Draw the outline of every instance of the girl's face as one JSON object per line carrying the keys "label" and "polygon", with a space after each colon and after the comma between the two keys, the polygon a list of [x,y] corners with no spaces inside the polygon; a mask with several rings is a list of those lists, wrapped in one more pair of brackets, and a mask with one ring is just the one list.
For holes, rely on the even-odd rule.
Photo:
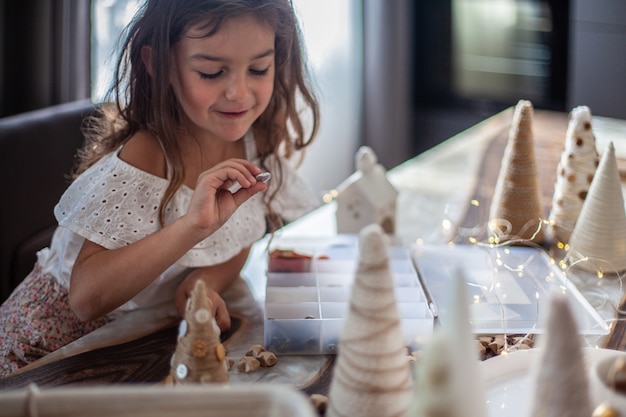
{"label": "girl's face", "polygon": [[266,108],[271,98],[274,86],[275,58],[274,44],[275,34],[272,28],[250,16],[233,18],[225,21],[219,31],[210,37],[202,37],[204,30],[198,27],[191,28],[173,48],[173,64],[171,82],[177,98],[189,121],[191,133],[198,139],[216,141],[233,142],[241,139]]}

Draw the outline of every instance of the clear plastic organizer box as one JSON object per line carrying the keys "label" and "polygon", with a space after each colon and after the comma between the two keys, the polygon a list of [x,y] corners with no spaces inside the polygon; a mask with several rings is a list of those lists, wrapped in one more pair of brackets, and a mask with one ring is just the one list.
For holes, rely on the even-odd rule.
{"label": "clear plastic organizer box", "polygon": [[475,334],[534,334],[543,333],[551,295],[555,293],[566,294],[581,335],[604,335],[610,332],[606,322],[542,248],[506,246],[496,247],[472,245],[434,245],[414,245],[412,249],[414,261],[428,297],[434,304],[438,322],[445,326],[451,309],[447,299],[456,274],[462,273],[466,286],[471,323]]}
{"label": "clear plastic organizer box", "polygon": [[[293,259],[285,256],[278,260],[269,256],[265,305],[264,341],[266,348],[278,354],[335,354],[350,303],[351,291],[358,264],[359,255],[357,235],[339,235],[326,238],[278,238],[272,243],[270,250],[294,251],[296,255]],[[426,337],[432,334],[434,320],[411,259],[410,251],[406,247],[393,245],[389,247],[390,266],[395,286],[395,294],[406,345],[411,348],[419,347]]]}

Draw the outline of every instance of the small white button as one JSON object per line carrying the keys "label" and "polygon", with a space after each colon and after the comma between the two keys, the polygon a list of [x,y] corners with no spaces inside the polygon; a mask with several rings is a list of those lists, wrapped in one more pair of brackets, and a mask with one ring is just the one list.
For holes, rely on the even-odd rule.
{"label": "small white button", "polygon": [[180,379],[184,379],[188,375],[188,371],[187,367],[183,364],[179,364],[176,368],[176,376]]}
{"label": "small white button", "polygon": [[178,335],[179,337],[180,338],[184,337],[187,333],[187,322],[184,320],[183,320],[180,322]]}
{"label": "small white button", "polygon": [[198,323],[204,323],[208,322],[211,318],[211,315],[209,311],[205,309],[198,309],[195,314],[195,318]]}

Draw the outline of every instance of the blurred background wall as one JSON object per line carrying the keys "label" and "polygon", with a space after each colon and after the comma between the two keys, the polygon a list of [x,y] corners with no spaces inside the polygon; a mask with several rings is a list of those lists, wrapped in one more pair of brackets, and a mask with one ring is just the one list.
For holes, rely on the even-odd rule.
{"label": "blurred background wall", "polygon": [[89,0],[0,0],[0,117],[19,113],[90,96],[90,47],[91,9]]}

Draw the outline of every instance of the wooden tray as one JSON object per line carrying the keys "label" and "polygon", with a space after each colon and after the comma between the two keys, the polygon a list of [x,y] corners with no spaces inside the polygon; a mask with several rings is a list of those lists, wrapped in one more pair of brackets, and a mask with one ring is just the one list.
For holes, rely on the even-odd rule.
{"label": "wooden tray", "polygon": [[276,384],[266,384],[262,385],[244,384],[179,385],[175,386],[155,385],[117,385],[69,387],[40,390],[34,385],[23,389],[0,392],[0,408],[3,417],[23,417],[27,416],[50,417],[71,417],[75,416],[106,417],[243,417],[316,417],[317,413],[305,395],[287,386]]}

